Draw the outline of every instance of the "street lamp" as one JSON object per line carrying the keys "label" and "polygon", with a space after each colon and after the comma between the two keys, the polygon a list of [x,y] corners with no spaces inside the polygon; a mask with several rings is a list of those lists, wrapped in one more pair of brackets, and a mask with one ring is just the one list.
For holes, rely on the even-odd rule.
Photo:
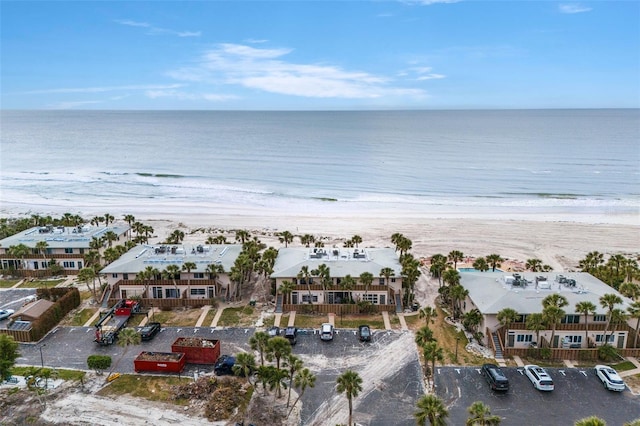
{"label": "street lamp", "polygon": [[41,362],[41,366],[43,369],[44,365],[43,358],[42,348],[46,346],[46,344],[44,344],[40,346],[39,347]]}
{"label": "street lamp", "polygon": [[455,353],[455,357],[456,363],[458,360],[458,343],[460,339],[460,337],[458,336],[456,336],[456,344]]}

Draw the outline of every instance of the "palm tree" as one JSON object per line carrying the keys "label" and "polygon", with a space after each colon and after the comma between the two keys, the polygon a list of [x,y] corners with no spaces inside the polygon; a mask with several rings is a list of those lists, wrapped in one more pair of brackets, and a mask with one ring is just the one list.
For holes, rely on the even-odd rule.
{"label": "palm tree", "polygon": [[479,271],[484,272],[488,270],[489,269],[489,265],[484,257],[479,257],[472,263],[473,268]]}
{"label": "palm tree", "polygon": [[351,292],[355,286],[356,284],[356,280],[349,274],[347,274],[340,282],[340,287],[348,293],[348,303],[351,303],[352,299],[352,295]]}
{"label": "palm tree", "polygon": [[390,277],[394,275],[394,271],[393,269],[389,267],[384,267],[386,268],[382,268],[380,272],[380,277],[384,277],[387,286],[389,285],[389,281]]}
{"label": "palm tree", "polygon": [[279,240],[280,242],[285,244],[285,248],[288,247],[288,243],[294,242],[293,241],[294,237],[292,233],[288,231],[283,231],[280,233]]}
{"label": "palm tree", "polygon": [[528,315],[527,316],[526,321],[526,325],[527,329],[536,332],[536,342],[539,346],[540,341],[539,336],[540,331],[547,329],[547,324],[545,318],[542,313],[533,313]]}
{"label": "palm tree", "polygon": [[466,329],[474,333],[477,332],[477,328],[481,323],[483,319],[483,316],[479,309],[475,308],[463,314],[463,324]]}
{"label": "palm tree", "polygon": [[117,345],[124,348],[123,352],[119,359],[115,363],[106,379],[108,381],[111,374],[116,367],[119,362],[123,359],[130,345],[136,345],[140,344],[141,340],[141,335],[133,328],[125,328],[118,333]]}
{"label": "palm tree", "polygon": [[118,237],[116,233],[110,230],[106,232],[105,232],[103,236],[103,237],[107,242],[109,247],[112,247],[112,243],[118,239]]}
{"label": "palm tree", "polygon": [[635,330],[634,344],[633,348],[637,347],[638,334],[640,333],[640,301],[634,301],[627,309],[629,316],[637,320]]}
{"label": "palm tree", "polygon": [[20,259],[19,265],[20,265],[18,269],[26,269],[24,258],[32,251],[29,247],[22,243],[19,244],[14,246],[10,246],[7,251],[10,256]]}
{"label": "palm tree", "polygon": [[600,297],[599,301],[601,306],[607,310],[607,321],[604,332],[605,340],[604,345],[608,345],[607,332],[612,321],[613,317],[612,313],[616,305],[624,303],[623,302],[622,298],[616,294],[612,293],[608,293]]}
{"label": "palm tree", "polygon": [[362,379],[356,371],[348,370],[337,378],[337,385],[336,389],[339,394],[345,393],[348,400],[349,413],[348,426],[352,426],[352,415],[353,411],[352,402],[353,398],[357,397],[362,390]]}
{"label": "palm tree", "polygon": [[249,231],[245,230],[236,230],[235,239],[235,241],[240,241],[242,245],[243,244],[249,240],[251,235]]}
{"label": "palm tree", "polygon": [[497,313],[497,319],[501,325],[501,326],[505,327],[504,341],[503,342],[506,348],[508,345],[507,339],[509,327],[512,323],[516,321],[519,315],[517,311],[511,308],[505,308]]}
{"label": "palm tree", "polygon": [[356,248],[358,248],[358,244],[363,242],[361,241],[363,241],[361,236],[357,235],[354,235],[351,239],[351,241],[355,244]]}
{"label": "palm tree", "polygon": [[427,343],[434,341],[435,339],[433,335],[433,331],[427,326],[424,326],[416,331],[415,341],[418,346],[423,347]]}
{"label": "palm tree", "polygon": [[264,366],[264,361],[265,355],[267,351],[267,346],[269,339],[269,335],[265,332],[259,331],[254,333],[254,335],[249,339],[249,343],[252,350],[259,352],[260,356],[261,366]]}
{"label": "palm tree", "polygon": [[181,270],[187,272],[187,290],[185,294],[186,298],[190,298],[190,282],[191,276],[190,274],[192,270],[196,270],[197,268],[197,264],[193,262],[185,262],[182,266]]}
{"label": "palm tree", "polygon": [[492,272],[495,272],[496,268],[499,268],[504,260],[499,254],[491,254],[487,256],[486,255],[486,260],[492,268]]}
{"label": "palm tree", "polygon": [[85,283],[92,294],[94,301],[98,301],[97,289],[95,285],[96,274],[95,270],[91,267],[86,267],[81,269],[78,273],[77,278],[80,283]]}
{"label": "palm tree", "polygon": [[307,234],[303,234],[305,235],[300,236],[301,244],[308,248],[309,247],[311,243],[315,242],[315,238],[313,235]]}
{"label": "palm tree", "polygon": [[295,387],[300,389],[300,393],[294,402],[288,414],[289,417],[293,409],[299,400],[303,395],[307,387],[311,388],[315,387],[316,376],[307,368],[304,368],[295,375],[293,383]]}
{"label": "palm tree", "polygon": [[579,266],[583,272],[587,272],[592,274],[596,271],[598,267],[604,263],[603,254],[596,251],[594,251],[587,254],[585,258],[579,262]]}
{"label": "palm tree", "polygon": [[583,418],[578,420],[574,425],[575,426],[606,426],[607,424],[605,421],[595,416],[591,416],[589,417]]}
{"label": "palm tree", "polygon": [[418,426],[426,426],[427,420],[431,426],[445,426],[446,424],[445,420],[449,413],[442,400],[432,393],[421,397],[416,404],[418,410],[414,414]]}
{"label": "palm tree", "polygon": [[444,355],[443,348],[438,346],[437,341],[430,341],[422,346],[424,359],[425,359],[425,365],[428,366],[429,361],[431,364],[430,373],[430,377],[434,376],[435,369],[435,365],[436,361],[442,362],[444,359]]}
{"label": "palm tree", "polygon": [[115,217],[112,215],[108,213],[107,212],[104,216],[105,227],[106,226],[107,226],[115,220]]}
{"label": "palm tree", "polygon": [[447,261],[446,256],[440,254],[436,254],[431,257],[431,263],[429,271],[434,278],[438,278],[439,282],[439,286],[442,286],[442,276],[443,272],[447,269]]}
{"label": "palm tree", "polygon": [[179,244],[183,241],[185,236],[184,232],[178,229],[176,229],[169,235],[166,241],[169,244]]}
{"label": "palm tree", "polygon": [[292,302],[290,300],[291,294],[295,288],[295,286],[292,281],[286,280],[284,280],[278,289],[279,292],[283,294],[285,300],[285,304],[290,303]]}
{"label": "palm tree", "polygon": [[418,314],[420,319],[425,319],[426,326],[429,327],[430,324],[434,322],[433,320],[438,317],[437,311],[434,307],[428,306],[425,307],[419,310]]}
{"label": "palm tree", "polygon": [[291,390],[295,375],[303,368],[303,364],[302,360],[294,355],[290,354],[286,359],[286,365],[288,365],[288,371],[289,385],[287,401],[287,407],[289,407],[291,392]]}
{"label": "palm tree", "polygon": [[533,259],[528,259],[525,264],[525,268],[533,272],[540,272],[542,269],[542,260],[535,258],[531,258]]}
{"label": "palm tree", "polygon": [[312,302],[312,295],[310,286],[310,282],[312,274],[310,273],[308,265],[303,265],[305,266],[302,266],[300,271],[297,275],[297,277],[299,281],[303,279],[308,289],[309,299],[308,301],[310,305]]}
{"label": "palm tree", "polygon": [[640,299],[640,285],[636,283],[630,282],[625,282],[619,286],[619,292],[624,296],[636,300]]}
{"label": "palm tree", "polygon": [[464,253],[458,250],[452,250],[448,255],[448,260],[454,264],[453,268],[457,270],[457,264],[458,262],[463,260],[464,258]]}
{"label": "palm tree", "polygon": [[501,422],[501,418],[496,415],[491,415],[490,411],[490,407],[479,401],[475,401],[469,408],[468,406],[468,411],[470,415],[466,422],[466,426],[484,426],[499,425]]}
{"label": "palm tree", "polygon": [[596,307],[591,301],[584,301],[578,302],[575,306],[575,311],[580,314],[584,314],[585,324],[585,341],[588,346],[588,317],[590,313],[595,314]]}
{"label": "palm tree", "polygon": [[450,287],[459,284],[460,282],[461,277],[459,272],[455,269],[448,269],[443,272],[442,277],[443,280],[445,284],[449,285]]}
{"label": "palm tree", "polygon": [[459,314],[461,310],[460,302],[464,300],[468,295],[469,291],[459,284],[456,284],[450,288],[450,294],[452,301],[452,308],[453,318],[457,319]]}
{"label": "palm tree", "polygon": [[135,217],[133,215],[129,214],[125,215],[123,215],[123,219],[129,226],[129,230],[127,231],[129,239],[130,240],[131,240],[132,226],[135,221]]}
{"label": "palm tree", "polygon": [[216,295],[219,294],[220,290],[220,284],[218,281],[218,277],[225,272],[224,269],[223,265],[219,264],[215,264],[211,263],[213,264],[209,264],[205,270],[209,275],[210,279],[213,280],[216,288]]}
{"label": "palm tree", "polygon": [[365,297],[368,293],[368,290],[374,279],[374,275],[369,272],[364,272],[360,274],[359,279],[360,283],[365,286]]}
{"label": "palm tree", "polygon": [[276,368],[280,369],[281,360],[286,357],[290,355],[292,350],[289,341],[283,337],[278,336],[271,338],[267,341],[265,357],[269,362],[275,359],[276,363]]}
{"label": "palm tree", "polygon": [[252,372],[256,370],[256,362],[255,357],[252,353],[241,352],[236,355],[235,359],[235,363],[232,368],[235,375],[246,377],[248,382],[251,383],[250,378]]}
{"label": "palm tree", "polygon": [[323,263],[324,264],[320,264],[316,270],[312,271],[312,274],[318,276],[320,280],[321,284],[323,288],[323,295],[324,303],[327,303],[327,291],[329,287],[331,287],[333,281],[330,274],[330,269],[327,265]]}
{"label": "palm tree", "polygon": [[180,268],[174,264],[169,264],[161,273],[162,279],[172,280],[173,284],[176,291],[176,298],[181,298],[181,293],[176,280],[180,278]]}
{"label": "palm tree", "polygon": [[565,296],[558,294],[551,294],[543,299],[542,303],[543,309],[543,315],[547,323],[552,326],[552,331],[550,345],[552,348],[554,345],[554,340],[556,328],[557,325],[564,317],[566,313],[562,308],[568,306],[569,302]]}

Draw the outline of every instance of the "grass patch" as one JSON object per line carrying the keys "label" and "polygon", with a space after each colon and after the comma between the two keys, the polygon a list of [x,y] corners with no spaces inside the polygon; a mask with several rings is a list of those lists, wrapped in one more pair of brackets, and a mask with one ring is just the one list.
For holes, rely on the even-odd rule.
{"label": "grass patch", "polygon": [[94,315],[98,308],[86,308],[76,312],[71,316],[70,320],[69,325],[74,326],[82,326]]}
{"label": "grass patch", "polygon": [[12,287],[20,281],[18,280],[6,280],[2,279],[4,280],[0,280],[0,288],[10,288]]}
{"label": "grass patch", "polygon": [[[59,379],[71,381],[79,381],[86,376],[86,372],[78,370],[58,369],[54,369],[56,372]],[[11,368],[12,375],[21,376],[26,376],[32,373],[34,367],[20,367],[16,366]],[[48,371],[53,370],[48,368],[44,368],[43,370]],[[35,370],[40,370],[36,366]]]}
{"label": "grass patch", "polygon": [[384,330],[385,328],[384,321],[381,315],[376,315],[372,316],[366,315],[368,316],[362,316],[358,318],[346,317],[343,319],[336,315],[335,324],[337,328],[357,329],[359,325],[368,324],[373,330]]}
{"label": "grass patch", "polygon": [[213,308],[211,308],[206,315],[202,324],[202,326],[209,327],[211,324],[214,318],[217,311],[217,309]]}
{"label": "grass patch", "polygon": [[192,382],[191,378],[180,378],[172,376],[164,377],[150,376],[130,375],[124,374],[99,391],[97,395],[106,396],[114,396],[129,395],[153,401],[157,401],[170,403],[178,405],[189,405],[189,399],[172,400],[171,396],[171,386]]}
{"label": "grass patch", "polygon": [[[457,329],[444,321],[445,314],[440,307],[436,307],[438,315],[430,326],[433,331],[434,337],[437,341],[439,346],[443,348],[444,356],[444,363],[460,365],[480,365],[487,361],[483,357],[466,351],[465,347],[468,341],[463,332],[458,332]],[[457,345],[458,360],[455,359],[456,349]]]}
{"label": "grass patch", "polygon": [[408,328],[413,330],[418,329],[424,325],[425,325],[425,320],[420,318],[419,315],[415,314],[409,315],[405,314],[404,318]]}
{"label": "grass patch", "polygon": [[634,364],[630,361],[624,361],[617,364],[614,364],[610,366],[619,372],[623,371],[627,371],[632,370],[636,368]]}
{"label": "grass patch", "polygon": [[20,288],[51,288],[65,281],[64,279],[58,279],[54,280],[40,280],[26,281],[20,285]]}
{"label": "grass patch", "polygon": [[224,309],[221,315],[217,324],[219,326],[230,326],[228,327],[243,325],[247,325],[246,317],[253,317],[255,309],[250,306],[243,306],[245,307],[229,308]]}

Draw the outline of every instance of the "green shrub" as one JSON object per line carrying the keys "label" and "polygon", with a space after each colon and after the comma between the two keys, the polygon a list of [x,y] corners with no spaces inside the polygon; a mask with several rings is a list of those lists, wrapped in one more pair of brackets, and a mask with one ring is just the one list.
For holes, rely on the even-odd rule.
{"label": "green shrub", "polygon": [[112,363],[112,357],[105,355],[90,355],[87,359],[88,368],[95,370],[97,374],[101,374],[102,372],[110,367]]}
{"label": "green shrub", "polygon": [[603,361],[608,362],[616,359],[620,357],[615,347],[612,346],[607,344],[602,346],[598,349],[598,358]]}

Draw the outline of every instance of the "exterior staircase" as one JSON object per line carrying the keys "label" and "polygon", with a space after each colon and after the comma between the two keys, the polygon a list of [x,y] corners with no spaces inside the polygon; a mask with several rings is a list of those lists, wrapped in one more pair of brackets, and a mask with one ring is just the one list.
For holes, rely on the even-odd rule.
{"label": "exterior staircase", "polygon": [[276,302],[275,313],[282,313],[283,311],[283,296],[282,294],[278,294],[276,298]]}
{"label": "exterior staircase", "polygon": [[495,351],[495,359],[498,360],[504,360],[504,359],[501,346],[498,336],[499,335],[495,332],[492,333],[492,338],[494,343]]}
{"label": "exterior staircase", "polygon": [[401,296],[400,294],[395,294],[396,312],[397,313],[402,313],[403,311]]}

